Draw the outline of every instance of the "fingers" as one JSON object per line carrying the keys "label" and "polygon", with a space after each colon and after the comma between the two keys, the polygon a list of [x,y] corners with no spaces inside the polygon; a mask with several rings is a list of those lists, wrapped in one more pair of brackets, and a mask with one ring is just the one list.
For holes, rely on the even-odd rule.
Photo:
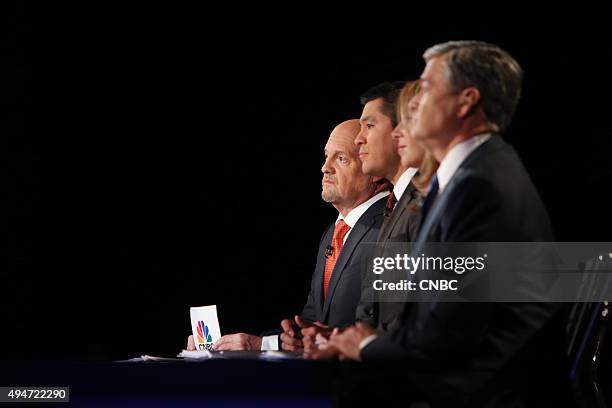
{"label": "fingers", "polygon": [[227,342],[225,343],[224,343],[214,347],[215,350],[219,351],[246,350],[246,348],[241,343],[235,342]]}
{"label": "fingers", "polygon": [[327,326],[323,326],[313,325],[300,331],[303,337],[315,337],[319,334],[326,336],[326,337],[330,335],[332,329]]}
{"label": "fingers", "polygon": [[304,346],[301,340],[294,337],[290,336],[286,333],[282,333],[280,336],[281,342],[281,347],[283,350],[300,352],[303,351]]}
{"label": "fingers", "polygon": [[327,346],[328,342],[328,338],[327,338],[323,335],[319,333],[319,334],[316,335],[315,342],[319,347]]}
{"label": "fingers", "polygon": [[189,335],[187,341],[187,345],[186,349],[190,351],[192,351],[196,350],[195,343],[193,337],[193,335]]}
{"label": "fingers", "polygon": [[305,337],[302,339],[304,347],[304,351],[305,353],[309,353],[317,349],[317,343],[315,339],[316,338],[307,337]]}
{"label": "fingers", "polygon": [[312,326],[305,328],[300,331],[303,337],[310,337],[314,338],[316,335],[320,330],[320,328],[316,326]]}
{"label": "fingers", "polygon": [[213,344],[213,348],[216,350],[220,350],[227,349],[228,346],[235,343],[235,340],[236,334],[229,334],[223,336]]}
{"label": "fingers", "polygon": [[320,349],[325,350],[328,346],[328,340],[324,334],[318,333],[317,332],[316,336],[306,336],[302,339],[304,346],[304,353],[310,354],[314,352],[315,350]]}
{"label": "fingers", "polygon": [[331,333],[330,338],[330,340],[334,339],[336,337],[341,334],[341,332],[338,328],[334,328]]}
{"label": "fingers", "polygon": [[334,334],[330,338],[328,345],[331,347],[337,348],[342,355],[348,359],[360,361],[360,350],[359,346],[361,341],[365,336],[360,329],[353,326],[346,329],[341,333],[334,330]]}
{"label": "fingers", "polygon": [[374,328],[373,328],[367,324],[360,321],[358,321],[355,326],[356,329],[358,333],[359,333],[363,336],[368,336],[375,333],[376,332]]}
{"label": "fingers", "polygon": [[285,333],[280,334],[280,338],[283,344],[290,345],[290,346],[302,348],[303,344],[302,340],[290,336]]}
{"label": "fingers", "polygon": [[295,337],[295,333],[293,329],[293,323],[290,319],[285,319],[281,321],[281,328],[283,329],[284,333],[288,335],[288,336]]}
{"label": "fingers", "polygon": [[318,321],[317,321],[312,324],[321,328],[330,329],[331,331],[331,328],[329,326],[322,323]]}
{"label": "fingers", "polygon": [[230,350],[251,350],[249,339],[249,335],[245,333],[237,333],[223,336],[213,345],[214,349],[219,351]]}
{"label": "fingers", "polygon": [[340,355],[340,351],[334,347],[329,347],[325,349],[319,349],[307,354],[305,353],[304,357],[316,360],[327,360],[336,358]]}
{"label": "fingers", "polygon": [[299,328],[303,329],[309,327],[310,327],[314,324],[313,323],[307,320],[302,318],[298,315],[297,314],[294,318],[295,322]]}

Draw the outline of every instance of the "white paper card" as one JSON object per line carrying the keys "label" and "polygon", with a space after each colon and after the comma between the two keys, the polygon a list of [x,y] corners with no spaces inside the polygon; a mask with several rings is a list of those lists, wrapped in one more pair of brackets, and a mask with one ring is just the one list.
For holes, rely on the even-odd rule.
{"label": "white paper card", "polygon": [[176,356],[181,358],[188,359],[207,359],[214,358],[214,356],[212,352],[208,350],[200,350],[192,351],[188,350],[184,350]]}
{"label": "white paper card", "polygon": [[216,305],[209,305],[211,306],[195,307],[190,307],[190,314],[193,337],[196,349],[197,350],[211,350],[214,343],[221,337],[221,333],[218,319]]}

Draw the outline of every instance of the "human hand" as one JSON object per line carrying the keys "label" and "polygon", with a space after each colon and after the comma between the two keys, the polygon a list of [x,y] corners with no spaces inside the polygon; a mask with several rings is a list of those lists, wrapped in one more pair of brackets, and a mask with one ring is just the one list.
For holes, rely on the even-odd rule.
{"label": "human hand", "polygon": [[218,351],[229,350],[261,350],[262,339],[261,337],[244,333],[236,333],[222,336],[218,341],[214,343],[213,348]]}

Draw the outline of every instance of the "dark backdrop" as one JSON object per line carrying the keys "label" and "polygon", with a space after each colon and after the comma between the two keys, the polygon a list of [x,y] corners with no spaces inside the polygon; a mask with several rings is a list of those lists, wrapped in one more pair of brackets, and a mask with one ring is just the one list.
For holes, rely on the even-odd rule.
{"label": "dark backdrop", "polygon": [[[576,33],[559,25],[555,35],[505,35],[493,23],[469,30],[457,23],[443,29],[383,31],[360,26],[338,29],[337,20],[313,21],[307,24],[260,22],[228,24],[219,28],[191,16],[189,10],[137,11],[120,10],[96,21],[93,29],[86,19],[52,41],[36,30],[22,5],[2,15],[3,90],[1,94],[6,225],[2,277],[2,348],[3,358],[126,358],[144,353],[172,355],[181,349],[189,332],[189,306],[217,304],[223,333],[242,331],[254,333],[277,326],[281,319],[300,311],[307,293],[320,235],[337,213],[319,198],[323,144],[335,123],[360,116],[359,94],[381,81],[415,79],[423,68],[421,54],[431,44],[452,39],[479,39],[498,43],[516,57],[526,72],[524,92],[514,123],[505,138],[518,149],[545,201],[560,241],[612,241],[610,204],[611,154],[609,50],[602,27]],[[40,55],[35,52],[41,44],[49,45]]]}

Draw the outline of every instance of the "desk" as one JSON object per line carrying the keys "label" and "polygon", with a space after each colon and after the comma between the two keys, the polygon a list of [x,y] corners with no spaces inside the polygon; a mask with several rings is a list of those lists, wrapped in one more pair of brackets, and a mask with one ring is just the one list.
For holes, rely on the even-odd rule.
{"label": "desk", "polygon": [[216,359],[199,361],[141,362],[87,362],[47,361],[43,362],[23,361],[1,362],[0,384],[4,386],[70,386],[70,404],[59,404],[55,406],[127,407],[142,406],[154,407],[169,406],[230,406],[331,407],[332,381],[339,364],[334,362],[324,362],[301,360],[268,361],[245,357],[246,358]]}

